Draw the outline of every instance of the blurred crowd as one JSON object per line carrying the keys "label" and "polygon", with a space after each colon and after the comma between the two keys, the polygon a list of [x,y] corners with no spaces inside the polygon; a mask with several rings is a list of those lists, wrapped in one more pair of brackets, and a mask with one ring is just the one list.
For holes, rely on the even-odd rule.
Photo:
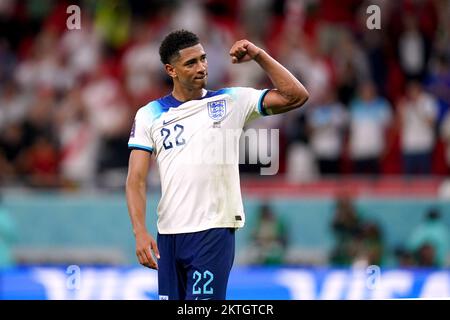
{"label": "blurred crowd", "polygon": [[381,222],[374,218],[369,218],[358,206],[350,194],[343,193],[336,196],[333,213],[329,222],[329,230],[332,237],[332,243],[325,256],[320,257],[318,253],[313,257],[303,250],[297,253],[298,249],[292,239],[294,230],[290,229],[282,211],[277,211],[268,203],[263,203],[258,213],[256,222],[245,252],[245,263],[260,265],[280,265],[284,264],[319,265],[328,265],[336,267],[367,266],[372,265],[405,268],[419,267],[424,268],[447,268],[450,264],[450,226],[446,224],[439,209],[435,207],[431,207],[424,213],[421,221],[411,229],[397,245],[388,245],[386,240],[388,236]]}
{"label": "blurred crowd", "polygon": [[430,208],[424,213],[423,220],[411,230],[409,235],[399,244],[394,248],[387,247],[384,231],[381,225],[378,221],[364,217],[364,213],[359,211],[349,195],[341,195],[336,200],[335,214],[331,226],[334,240],[334,244],[329,257],[329,264],[337,266],[348,266],[358,264],[383,266],[388,264],[400,267],[428,267],[441,268],[448,267],[450,255],[450,228],[441,218],[441,212],[436,208]]}
{"label": "blurred crowd", "polygon": [[[268,117],[253,123],[253,127],[280,128],[280,171],[291,179],[301,181],[327,175],[355,174],[372,175],[444,175],[449,173],[450,163],[450,18],[450,4],[444,0],[365,1],[357,0],[244,0],[138,1],[100,0],[96,1],[2,0],[0,7],[0,184],[57,188],[119,187],[123,185],[128,159],[127,143],[132,120],[136,111],[151,100],[170,93],[171,83],[159,62],[158,48],[162,37],[172,29],[184,27],[199,35],[207,53],[209,68],[208,88],[212,90],[228,86],[271,87],[270,82],[260,68],[251,63],[235,66],[230,63],[228,51],[234,41],[245,37],[264,48],[297,76],[307,87],[311,97],[306,106],[287,115]],[[68,6],[74,4],[81,8],[80,29],[68,30],[66,23]],[[379,5],[381,29],[370,30],[366,24],[369,14],[365,11],[370,4]]]}

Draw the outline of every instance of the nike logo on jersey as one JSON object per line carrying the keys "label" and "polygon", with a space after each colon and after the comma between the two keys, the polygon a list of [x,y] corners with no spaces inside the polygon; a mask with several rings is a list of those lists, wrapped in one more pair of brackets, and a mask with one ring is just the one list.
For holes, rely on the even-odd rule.
{"label": "nike logo on jersey", "polygon": [[170,120],[166,121],[167,120],[163,120],[163,126],[165,126],[171,123],[172,123],[178,119],[178,117],[174,118]]}

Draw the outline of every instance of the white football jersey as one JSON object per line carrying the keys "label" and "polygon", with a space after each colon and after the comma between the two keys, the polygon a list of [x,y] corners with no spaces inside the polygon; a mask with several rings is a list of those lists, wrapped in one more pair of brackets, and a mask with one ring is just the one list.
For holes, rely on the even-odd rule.
{"label": "white football jersey", "polygon": [[251,88],[235,87],[212,91],[203,90],[202,99],[181,102],[169,95],[154,101],[139,109],[136,115],[128,144],[129,148],[149,151],[155,155],[159,170],[162,193],[157,209],[158,219],[157,226],[159,234],[171,234],[193,232],[220,227],[241,228],[245,222],[240,186],[239,171],[239,140],[242,129],[247,122],[260,116],[266,114],[262,106],[262,101],[269,90],[259,90]]}

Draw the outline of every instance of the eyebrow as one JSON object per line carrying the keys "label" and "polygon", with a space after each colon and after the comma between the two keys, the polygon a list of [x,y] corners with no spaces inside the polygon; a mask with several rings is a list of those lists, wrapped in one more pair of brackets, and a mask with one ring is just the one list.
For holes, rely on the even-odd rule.
{"label": "eyebrow", "polygon": [[[187,65],[191,63],[194,63],[197,59],[198,58],[193,58],[188,60],[184,63],[183,64],[183,65]],[[206,52],[204,55],[203,53],[200,57],[200,59],[205,58],[206,58]]]}

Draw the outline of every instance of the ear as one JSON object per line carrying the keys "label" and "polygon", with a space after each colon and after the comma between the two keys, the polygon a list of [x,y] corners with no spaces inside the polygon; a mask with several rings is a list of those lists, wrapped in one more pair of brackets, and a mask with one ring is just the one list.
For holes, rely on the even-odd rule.
{"label": "ear", "polygon": [[176,78],[177,76],[177,74],[174,66],[170,64],[165,64],[165,69],[168,75],[172,78]]}

